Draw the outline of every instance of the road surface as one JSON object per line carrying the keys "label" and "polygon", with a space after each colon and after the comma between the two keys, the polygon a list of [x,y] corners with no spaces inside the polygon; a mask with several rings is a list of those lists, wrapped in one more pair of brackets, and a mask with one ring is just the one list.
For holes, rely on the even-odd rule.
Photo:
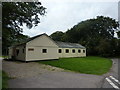
{"label": "road surface", "polygon": [[[100,76],[98,75],[83,74],[69,71],[67,71],[59,68],[53,67],[52,67],[48,65],[39,64],[35,62],[24,63],[22,62],[4,61],[3,62],[3,70],[8,73],[10,77],[13,77],[13,79],[9,80],[9,87],[12,88],[115,88],[115,87],[111,85],[109,81],[114,81],[113,78],[118,79],[118,59],[112,59],[114,64],[109,73]],[[118,87],[117,82],[114,82],[116,85]],[[110,76],[112,76],[112,80],[111,78]]]}
{"label": "road surface", "polygon": [[120,86],[119,88],[120,84],[120,83],[118,79],[119,75],[118,77],[118,69],[120,69],[118,65],[119,64],[120,66],[120,59],[116,58],[118,59],[114,58],[116,59],[112,59],[113,63],[112,69],[111,69],[109,73],[106,74],[103,82],[104,82],[102,86],[102,88],[111,88],[120,89]]}

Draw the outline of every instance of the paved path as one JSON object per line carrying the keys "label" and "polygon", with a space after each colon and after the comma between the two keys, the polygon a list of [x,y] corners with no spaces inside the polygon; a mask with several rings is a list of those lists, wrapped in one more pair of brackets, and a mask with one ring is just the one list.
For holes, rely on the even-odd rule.
{"label": "paved path", "polygon": [[119,70],[118,65],[119,63],[120,65],[119,61],[120,63],[119,59],[120,61],[120,59],[116,58],[115,58],[111,60],[113,61],[113,63],[112,70],[111,68],[110,72],[104,75],[105,77],[103,83],[102,88],[114,88],[119,89],[120,88],[119,85],[120,87],[119,82],[116,82],[117,79],[118,81],[118,68]]}
{"label": "paved path", "polygon": [[[35,62],[33,62],[25,63],[21,62],[3,61],[3,70],[7,72],[11,77],[15,77],[13,79],[9,80],[9,87],[12,88],[105,88],[105,78],[111,74],[107,73],[107,74],[100,76],[96,75],[82,74],[69,71],[65,71],[65,70],[54,67],[52,67],[48,65],[39,64]],[[115,68],[114,66],[113,68]],[[115,70],[116,72],[116,69]]]}

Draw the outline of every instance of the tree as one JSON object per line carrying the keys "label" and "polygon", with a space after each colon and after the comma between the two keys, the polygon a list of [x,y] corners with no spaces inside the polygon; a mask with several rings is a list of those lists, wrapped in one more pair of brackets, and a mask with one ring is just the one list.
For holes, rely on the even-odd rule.
{"label": "tree", "polygon": [[50,36],[53,40],[58,41],[63,41],[63,37],[64,33],[60,31],[57,31],[50,35]]}
{"label": "tree", "polygon": [[[18,34],[16,39],[13,39],[12,44],[13,45],[14,45],[26,42],[26,39],[27,41],[30,37],[26,35],[20,34]],[[13,38],[9,39],[12,40],[12,39]],[[13,44],[13,42],[14,42],[14,43]]]}
{"label": "tree", "polygon": [[118,38],[120,38],[120,31],[118,31],[117,34]]}
{"label": "tree", "polygon": [[[99,45],[95,47],[98,52],[99,55],[102,56],[106,56],[107,57],[111,55],[114,50],[115,49],[111,48],[112,46],[109,40],[105,39],[101,39],[99,42]],[[113,45],[113,47],[114,47],[114,46]]]}
{"label": "tree", "polygon": [[[93,19],[89,19],[81,22],[76,25],[68,31],[66,32],[67,36],[67,39],[71,42],[76,42],[86,46],[87,47],[87,51],[89,55],[93,55],[102,54],[104,49],[105,49],[105,50],[104,54],[108,53],[107,50],[109,49],[105,48],[110,46],[110,44],[109,44],[103,40],[101,39],[106,39],[104,40],[109,41],[113,39],[114,37],[114,35],[115,29],[116,31],[119,25],[117,21],[116,20],[109,17],[97,16],[97,18]],[[104,42],[104,46],[103,44]],[[99,46],[99,50],[98,48]]]}
{"label": "tree", "polygon": [[118,28],[119,25],[117,21],[116,20],[109,17],[99,16],[96,17],[98,18],[90,19],[86,20],[81,22],[74,26],[69,30],[66,31],[63,36],[64,40],[64,41],[76,43],[79,43],[83,45],[87,48],[87,54],[90,55],[99,55],[106,56],[113,54],[112,52],[114,51],[113,48],[110,52],[110,48],[115,47],[117,46],[113,45],[112,44],[116,42],[114,37],[114,33]]}
{"label": "tree", "polygon": [[120,39],[116,39],[117,41],[116,53],[117,56],[120,56]]}
{"label": "tree", "polygon": [[[42,16],[45,14],[45,10],[46,8],[42,6],[40,2],[2,2],[2,28],[3,32],[2,39],[3,43],[2,44],[3,48],[3,52],[4,50],[5,49],[11,45],[15,43],[13,41],[19,40],[20,39],[19,36],[24,36],[19,34],[23,33],[21,32],[23,31],[21,27],[22,26],[25,24],[29,29],[33,27],[33,26],[37,26],[40,21],[39,15],[43,15]],[[4,54],[4,52],[2,53]]]}

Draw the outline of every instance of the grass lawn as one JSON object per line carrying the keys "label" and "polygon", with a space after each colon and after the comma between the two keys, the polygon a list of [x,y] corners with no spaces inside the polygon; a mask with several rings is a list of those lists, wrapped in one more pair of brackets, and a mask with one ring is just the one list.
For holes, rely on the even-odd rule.
{"label": "grass lawn", "polygon": [[8,56],[0,56],[0,57],[4,58],[8,58]]}
{"label": "grass lawn", "polygon": [[88,57],[73,58],[60,58],[59,60],[49,61],[40,61],[39,63],[47,64],[49,65],[58,67],[69,70],[82,73],[89,74],[101,75],[107,73],[110,69],[112,65],[112,61],[109,59],[100,57],[92,56],[86,56]]}
{"label": "grass lawn", "polygon": [[[8,88],[8,81],[10,79],[10,77],[8,77],[7,73],[4,72],[4,71],[2,71],[0,72],[0,77],[2,75],[2,82],[0,83],[2,85],[2,88]],[[3,73],[1,74],[1,72]],[[2,84],[1,83],[2,83]]]}
{"label": "grass lawn", "polygon": [[2,89],[2,71],[0,69],[0,89]]}

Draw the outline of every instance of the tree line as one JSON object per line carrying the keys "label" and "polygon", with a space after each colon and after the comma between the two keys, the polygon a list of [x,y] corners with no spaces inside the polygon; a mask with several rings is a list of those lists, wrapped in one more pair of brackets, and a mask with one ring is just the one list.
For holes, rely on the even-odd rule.
{"label": "tree line", "polygon": [[[108,17],[101,16],[97,16],[96,18],[86,20],[81,22],[74,26],[70,29],[65,32],[59,31],[57,31],[50,35],[50,36],[53,40],[67,42],[78,43],[86,47],[87,51],[87,55],[97,55],[106,57],[119,56],[120,54],[120,31],[118,30],[119,24],[115,19]],[[115,37],[115,32],[117,32],[118,37]]]}

